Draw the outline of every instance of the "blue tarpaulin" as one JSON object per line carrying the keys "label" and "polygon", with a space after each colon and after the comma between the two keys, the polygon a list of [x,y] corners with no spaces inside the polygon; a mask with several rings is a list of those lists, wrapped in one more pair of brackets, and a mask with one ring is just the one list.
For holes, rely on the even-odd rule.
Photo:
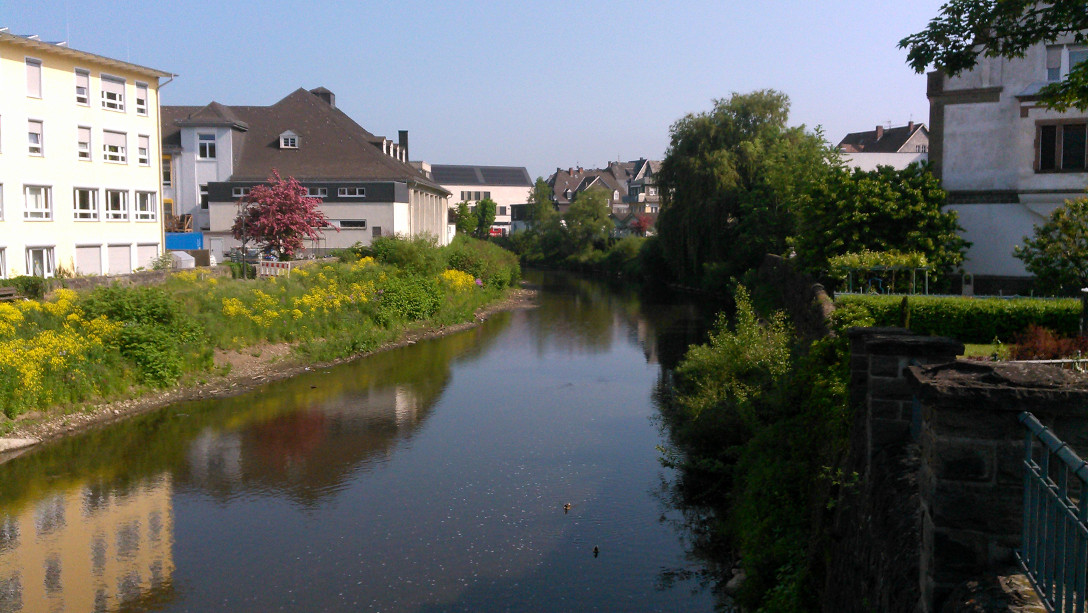
{"label": "blue tarpaulin", "polygon": [[168,250],[195,250],[204,248],[203,234],[198,232],[174,233],[168,232],[165,235],[165,248]]}

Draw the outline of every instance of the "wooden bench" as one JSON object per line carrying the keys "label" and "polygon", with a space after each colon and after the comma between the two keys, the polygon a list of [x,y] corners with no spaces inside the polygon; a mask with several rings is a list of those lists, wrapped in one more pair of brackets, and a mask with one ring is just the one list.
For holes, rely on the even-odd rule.
{"label": "wooden bench", "polygon": [[0,287],[0,302],[8,301],[12,301],[24,298],[18,294],[18,289],[15,287]]}

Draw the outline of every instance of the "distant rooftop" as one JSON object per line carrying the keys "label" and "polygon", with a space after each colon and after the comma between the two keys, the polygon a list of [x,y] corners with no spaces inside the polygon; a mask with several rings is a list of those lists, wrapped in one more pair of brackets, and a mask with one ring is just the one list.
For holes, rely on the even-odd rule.
{"label": "distant rooftop", "polygon": [[467,185],[531,187],[533,183],[526,167],[463,165],[453,165],[431,164],[432,178],[438,183],[444,185]]}

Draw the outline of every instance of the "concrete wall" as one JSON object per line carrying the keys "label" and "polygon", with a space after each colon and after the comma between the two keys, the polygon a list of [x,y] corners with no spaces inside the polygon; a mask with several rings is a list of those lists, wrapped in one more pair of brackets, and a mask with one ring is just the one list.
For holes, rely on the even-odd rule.
{"label": "concrete wall", "polygon": [[[76,270],[76,246],[86,247],[85,254],[98,250],[100,270],[131,270],[143,264],[138,253],[161,253],[163,238],[161,212],[158,78],[78,53],[53,51],[49,45],[27,46],[4,39],[0,41],[0,117],[0,278],[27,273],[26,251],[28,247],[52,248],[55,266]],[[24,219],[26,185],[48,186],[51,197],[51,219]],[[101,107],[102,74],[125,79],[124,112]],[[98,219],[75,219],[74,188],[90,188],[97,193]],[[126,133],[126,162],[106,162],[103,150],[103,130]],[[128,200],[127,219],[106,221],[104,212],[106,189],[124,191]],[[27,96],[26,57],[42,61],[41,98]],[[137,221],[134,212],[137,191],[153,193],[156,209],[152,219]],[[28,120],[43,121],[43,155],[28,154]],[[90,71],[88,105],[76,103],[76,68]],[[77,140],[80,125],[91,128],[90,159],[79,159]],[[148,85],[147,115],[137,114],[135,99],[137,81]],[[140,135],[149,137],[149,164],[139,164],[137,150]],[[117,257],[128,257],[126,262],[109,261],[111,252]]]}

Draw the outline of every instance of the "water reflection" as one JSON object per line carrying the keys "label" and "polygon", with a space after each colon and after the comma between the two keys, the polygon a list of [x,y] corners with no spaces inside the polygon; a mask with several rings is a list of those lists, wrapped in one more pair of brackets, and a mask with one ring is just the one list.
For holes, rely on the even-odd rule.
{"label": "water reflection", "polygon": [[0,509],[0,611],[106,611],[128,606],[142,608],[171,597],[173,569],[172,483],[168,474],[161,474],[135,485],[115,488],[101,482],[89,482],[83,485],[54,490],[42,498]]}

